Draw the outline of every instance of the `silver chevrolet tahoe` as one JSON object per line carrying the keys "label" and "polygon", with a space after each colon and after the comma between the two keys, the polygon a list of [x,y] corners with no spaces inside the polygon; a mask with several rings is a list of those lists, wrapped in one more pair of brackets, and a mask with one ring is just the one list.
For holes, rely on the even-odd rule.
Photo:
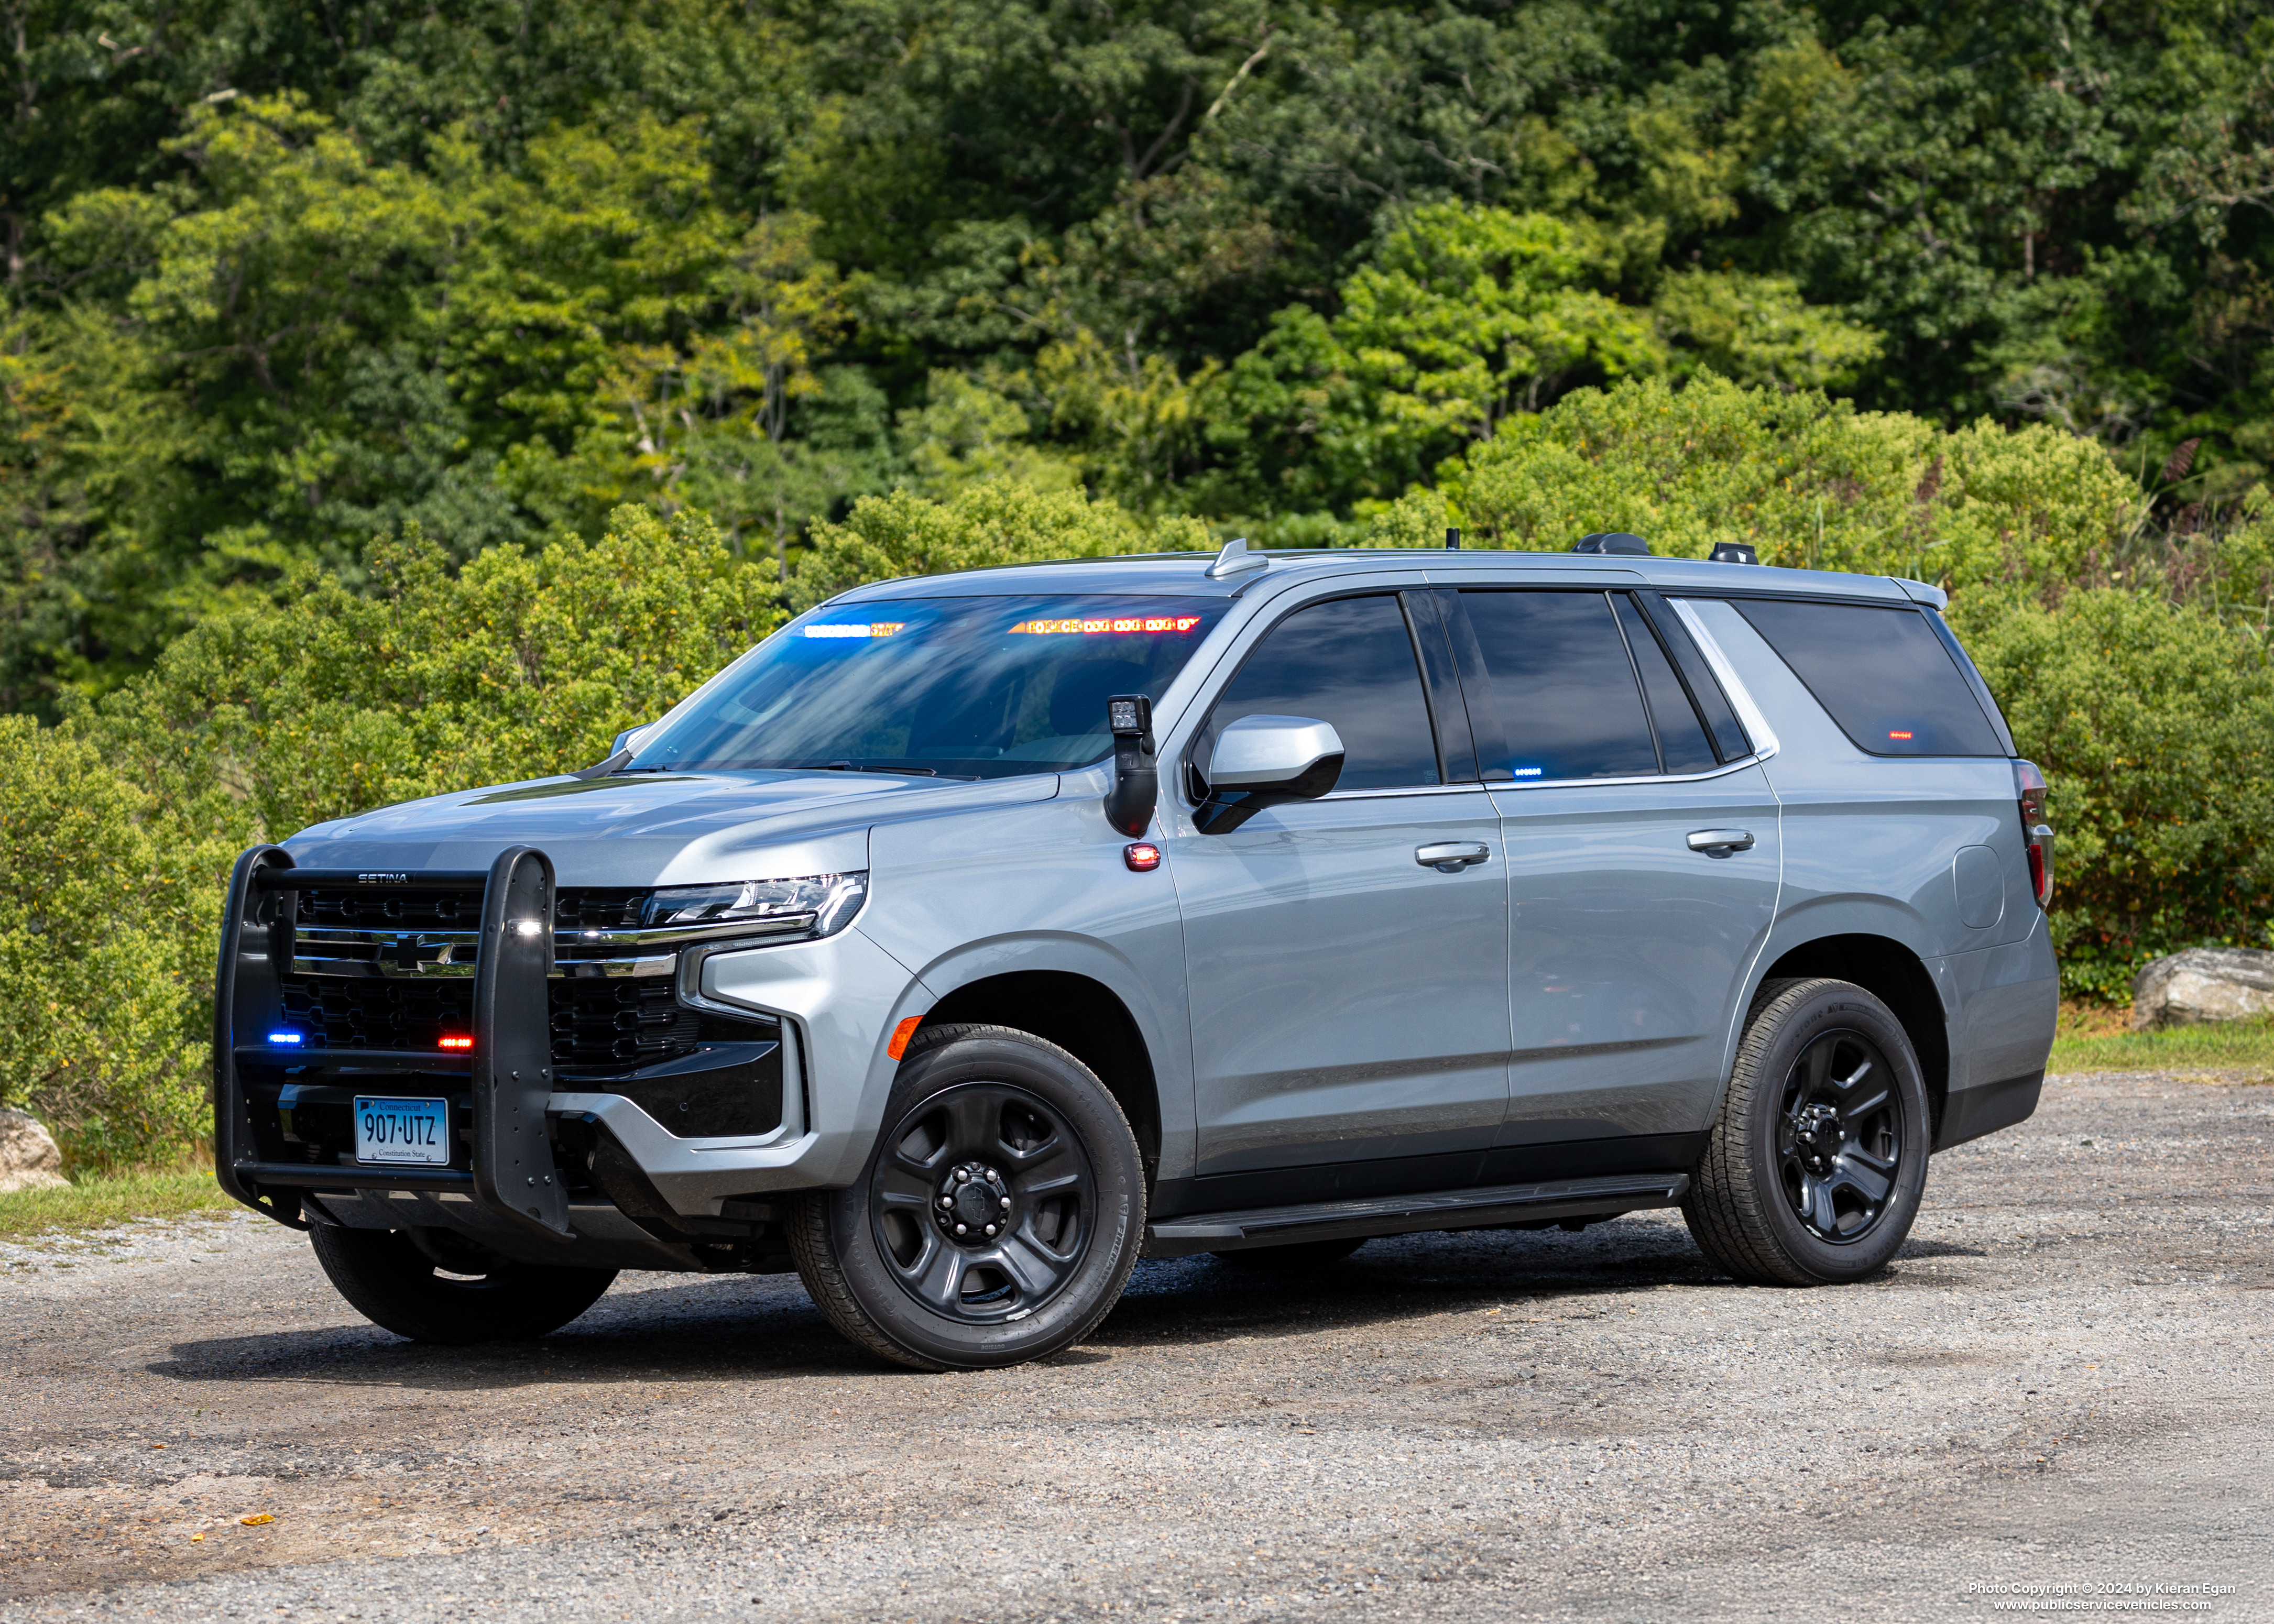
{"label": "silver chevrolet tahoe", "polygon": [[215,1060],[218,1178],[232,1196],[298,1228],[347,1301],[387,1329],[439,1342],[544,1335],[589,1307],[621,1268],[797,1273],[833,1325],[877,1356],[922,1369],[1000,1366],[1051,1353],[1098,1325],[1142,1255],[1313,1268],[1403,1231],[1563,1226],[1677,1205],[1711,1264],[1743,1282],[1798,1285],[1857,1281],[1884,1266],[1914,1222],[1933,1153],[2029,1116],[2057,1025],[2045,791],[1924,584],[1899,580],[1660,558],[1615,535],[1562,553],[1249,551],[1075,561],[870,584],[798,616],[587,771],[361,813],[246,852],[235,868],[221,947]]}

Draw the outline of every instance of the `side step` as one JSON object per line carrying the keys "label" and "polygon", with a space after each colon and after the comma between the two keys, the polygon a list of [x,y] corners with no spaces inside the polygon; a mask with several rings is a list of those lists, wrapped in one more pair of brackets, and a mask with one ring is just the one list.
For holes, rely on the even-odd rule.
{"label": "side step", "polygon": [[1165,1258],[1300,1242],[1362,1237],[1420,1231],[1495,1227],[1576,1217],[1597,1217],[1678,1205],[1690,1185],[1686,1172],[1595,1177],[1392,1197],[1346,1199],[1228,1213],[1193,1214],[1148,1223],[1143,1257]]}

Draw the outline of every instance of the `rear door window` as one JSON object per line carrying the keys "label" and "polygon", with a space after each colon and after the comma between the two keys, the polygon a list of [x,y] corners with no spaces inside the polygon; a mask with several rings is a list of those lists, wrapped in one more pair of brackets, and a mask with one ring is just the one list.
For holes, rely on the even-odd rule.
{"label": "rear door window", "polygon": [[[1498,739],[1487,743],[1491,728],[1480,729],[1479,755],[1486,779],[1524,781],[1655,775],[1661,768],[1634,667],[1608,594],[1600,591],[1479,590],[1459,593],[1484,669],[1481,688],[1498,723]],[[1472,718],[1479,696],[1471,695]]]}
{"label": "rear door window", "polygon": [[1619,593],[1613,600],[1641,682],[1663,759],[1664,771],[1674,775],[1708,771],[1718,764],[1706,729],[1668,656],[1644,615],[1629,597]]}
{"label": "rear door window", "polygon": [[1335,727],[1346,752],[1337,789],[1388,788],[1428,786],[1441,782],[1438,755],[1419,664],[1404,612],[1395,596],[1371,596],[1327,601],[1299,610],[1270,631],[1225,690],[1210,717],[1208,750],[1224,726],[1248,714],[1287,715],[1324,720]]}
{"label": "rear door window", "polygon": [[1917,608],[1789,600],[1740,599],[1734,605],[1782,658],[1857,748],[1878,756],[2003,756],[2006,752],[1969,680]]}

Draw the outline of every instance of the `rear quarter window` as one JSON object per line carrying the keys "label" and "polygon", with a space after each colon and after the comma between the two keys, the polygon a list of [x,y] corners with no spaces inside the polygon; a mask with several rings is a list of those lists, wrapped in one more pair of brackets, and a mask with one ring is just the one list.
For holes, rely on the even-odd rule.
{"label": "rear quarter window", "polygon": [[1734,605],[1782,658],[1858,748],[1877,756],[2003,756],[2007,752],[1966,677],[1920,611],[1915,608],[1751,598]]}

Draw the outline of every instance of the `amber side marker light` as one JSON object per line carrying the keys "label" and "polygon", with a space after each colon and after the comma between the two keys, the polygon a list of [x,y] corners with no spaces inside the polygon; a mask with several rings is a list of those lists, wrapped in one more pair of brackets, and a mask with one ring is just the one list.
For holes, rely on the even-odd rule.
{"label": "amber side marker light", "polygon": [[1162,853],[1156,845],[1141,842],[1128,845],[1124,849],[1125,862],[1129,869],[1138,872],[1148,872],[1158,868],[1162,861]]}
{"label": "amber side marker light", "polygon": [[906,1018],[897,1024],[887,1047],[888,1056],[898,1062],[904,1057],[906,1049],[921,1023],[922,1017]]}
{"label": "amber side marker light", "polygon": [[438,1047],[445,1050],[460,1051],[471,1051],[475,1041],[470,1036],[447,1035],[440,1039]]}

